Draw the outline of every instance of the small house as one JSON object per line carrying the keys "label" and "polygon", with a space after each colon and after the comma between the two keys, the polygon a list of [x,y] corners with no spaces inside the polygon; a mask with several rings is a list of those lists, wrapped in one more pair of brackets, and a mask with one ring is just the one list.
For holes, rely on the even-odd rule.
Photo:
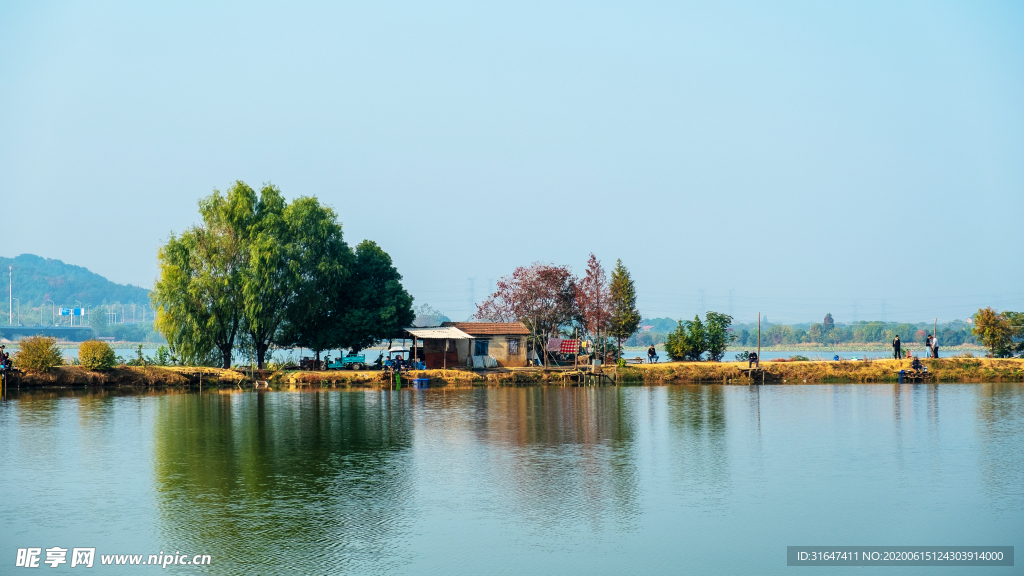
{"label": "small house", "polygon": [[455,328],[469,335],[472,339],[453,341],[457,352],[459,364],[468,365],[470,356],[490,356],[502,367],[527,367],[526,345],[530,332],[521,322],[502,323],[498,322],[444,322],[441,326]]}

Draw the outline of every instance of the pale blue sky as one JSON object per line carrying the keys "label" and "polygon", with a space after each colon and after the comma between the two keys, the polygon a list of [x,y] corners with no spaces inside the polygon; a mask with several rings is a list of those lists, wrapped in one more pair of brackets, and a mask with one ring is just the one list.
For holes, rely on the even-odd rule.
{"label": "pale blue sky", "polygon": [[745,322],[761,310],[774,320],[815,321],[830,311],[841,320],[881,318],[910,320],[963,318],[981,306],[1024,310],[1024,267],[1020,263],[1024,175],[1024,5],[1019,2],[794,2],[786,3],[522,2],[222,3],[78,2],[0,3],[0,198],[4,215],[0,251],[6,257],[28,252],[83,265],[116,281],[152,286],[158,245],[197,220],[196,199],[237,179],[278,184],[287,196],[315,195],[338,210],[350,243],[374,238],[393,256],[413,296],[461,319],[469,312],[468,278],[476,278],[476,300],[483,299],[489,281],[533,261],[565,263],[581,271],[591,250],[610,267],[618,257],[633,271],[645,315],[690,317],[701,308],[729,311]]}

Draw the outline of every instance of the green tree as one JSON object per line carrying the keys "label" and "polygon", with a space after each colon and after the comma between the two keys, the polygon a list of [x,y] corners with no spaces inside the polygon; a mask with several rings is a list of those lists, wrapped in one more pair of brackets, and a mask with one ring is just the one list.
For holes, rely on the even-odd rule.
{"label": "green tree", "polygon": [[117,365],[117,359],[114,350],[105,342],[94,340],[89,340],[84,342],[79,346],[78,355],[79,360],[82,366],[89,370],[100,371],[110,370]]}
{"label": "green tree", "polygon": [[286,219],[291,236],[294,240],[295,296],[288,305],[286,317],[277,341],[281,346],[297,346],[313,350],[318,360],[320,351],[344,347],[350,343],[344,323],[344,315],[351,305],[351,275],[355,257],[343,238],[342,229],[333,210],[320,204],[315,198],[300,198],[291,204],[286,211]]}
{"label": "green tree", "polygon": [[835,324],[831,313],[827,313],[823,320],[821,327],[821,333],[827,337],[835,327]]}
{"label": "green tree", "polygon": [[822,342],[823,336],[822,325],[817,323],[812,323],[808,330],[808,339],[812,342],[818,343]]}
{"label": "green tree", "polygon": [[729,331],[733,320],[732,316],[710,311],[706,313],[704,334],[705,340],[704,348],[708,353],[708,360],[719,362],[724,355],[728,346],[736,337]]}
{"label": "green tree", "polygon": [[339,340],[347,347],[357,351],[381,340],[397,338],[403,335],[403,328],[411,325],[415,317],[412,307],[413,299],[403,287],[400,281],[402,277],[392,263],[391,257],[373,241],[365,240],[356,247],[350,286],[349,308],[344,313],[342,325],[343,334]]}
{"label": "green tree", "polygon": [[1011,351],[1015,353],[1024,353],[1024,313],[1020,312],[1004,311],[1003,315],[1010,327],[1011,331],[1012,346]]}
{"label": "green tree", "polygon": [[[1014,353],[1024,351],[1024,313],[1005,311],[1000,313],[988,307],[980,310],[973,316],[974,324],[973,333],[990,352],[991,357],[1001,358],[1012,357]],[[940,342],[946,341],[940,337]]]}
{"label": "green tree", "polygon": [[108,322],[106,310],[96,307],[89,313],[89,326],[92,327],[96,334],[104,334],[108,325]]}
{"label": "green tree", "polygon": [[255,191],[238,180],[224,196],[217,190],[199,202],[202,224],[187,230],[179,236],[172,235],[168,242],[159,252],[160,276],[150,297],[157,312],[156,327],[166,338],[172,351],[188,364],[198,364],[209,358],[213,350],[219,351],[221,367],[230,368],[233,348],[244,318],[243,276],[247,261],[247,244],[256,202]]}
{"label": "green tree", "polygon": [[63,358],[56,344],[56,339],[42,336],[34,336],[20,340],[19,349],[15,354],[13,359],[16,366],[22,369],[43,372],[51,372],[55,367],[63,365]]}
{"label": "green tree", "polygon": [[673,361],[700,361],[706,345],[705,327],[699,316],[695,316],[694,321],[679,321],[675,330],[668,334],[665,345],[666,351]]}
{"label": "green tree", "polygon": [[259,368],[264,369],[267,352],[285,319],[288,306],[294,296],[297,265],[295,237],[286,220],[286,212],[300,200],[287,207],[279,189],[269,183],[261,189],[258,197],[247,185],[233,195],[229,193],[227,201],[222,208],[236,225],[235,229],[242,239],[242,257],[245,264],[239,276],[241,284],[242,326]]}
{"label": "green tree", "polygon": [[642,317],[636,305],[637,296],[634,283],[628,270],[619,259],[612,273],[609,291],[612,304],[612,310],[610,326],[610,334],[617,339],[619,354],[621,354],[622,341],[630,337],[639,330]]}
{"label": "green tree", "polygon": [[779,345],[793,338],[794,331],[791,326],[780,324],[773,324],[764,333],[765,337],[770,345]]}

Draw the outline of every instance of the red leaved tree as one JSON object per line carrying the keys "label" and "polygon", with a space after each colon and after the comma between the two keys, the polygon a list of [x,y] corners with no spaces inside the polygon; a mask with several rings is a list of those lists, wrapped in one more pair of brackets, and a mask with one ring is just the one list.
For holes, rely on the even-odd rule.
{"label": "red leaved tree", "polygon": [[544,349],[549,338],[563,326],[572,322],[578,315],[576,304],[576,280],[568,267],[535,263],[530,266],[517,268],[510,276],[501,278],[497,283],[495,292],[478,306],[475,316],[479,319],[498,322],[522,321],[532,333],[534,342]]}
{"label": "red leaved tree", "polygon": [[596,341],[601,341],[601,333],[607,333],[614,310],[606,273],[604,268],[594,254],[590,254],[585,277],[576,284],[575,297],[582,325],[585,331],[596,336]]}

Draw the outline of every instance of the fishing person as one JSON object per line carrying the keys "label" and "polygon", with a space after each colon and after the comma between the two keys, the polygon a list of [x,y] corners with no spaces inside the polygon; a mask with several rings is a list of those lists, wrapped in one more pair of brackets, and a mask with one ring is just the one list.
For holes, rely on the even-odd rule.
{"label": "fishing person", "polygon": [[918,372],[922,371],[923,367],[923,365],[919,357],[914,357],[913,360],[911,367],[913,370]]}
{"label": "fishing person", "polygon": [[655,347],[652,343],[647,352],[648,358],[648,363],[653,363],[657,362],[658,358],[659,358],[656,351]]}
{"label": "fishing person", "polygon": [[902,358],[901,347],[901,342],[899,336],[900,335],[896,335],[892,343],[892,345],[894,352],[894,359],[898,360]]}

